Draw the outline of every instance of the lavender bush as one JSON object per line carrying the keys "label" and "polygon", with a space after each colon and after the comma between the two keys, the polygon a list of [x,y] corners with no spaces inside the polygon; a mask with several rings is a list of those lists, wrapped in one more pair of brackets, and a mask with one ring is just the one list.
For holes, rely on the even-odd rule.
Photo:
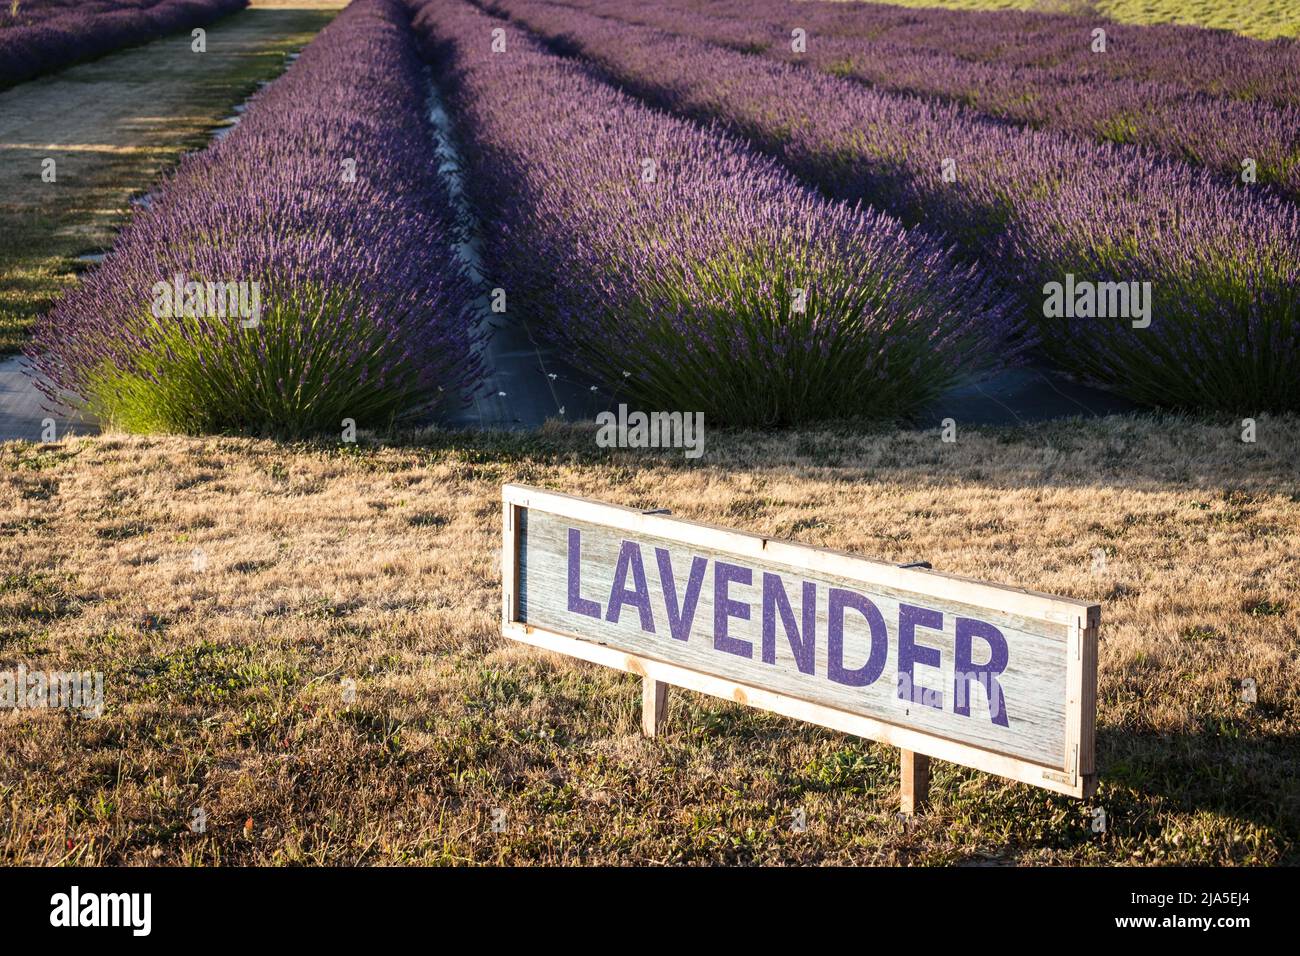
{"label": "lavender bush", "polygon": [[[1170,24],[1129,26],[1097,16],[1031,12],[907,7],[873,2],[833,2],[793,0],[672,0],[674,8],[733,18],[740,29],[774,13],[786,29],[801,26],[812,36],[840,36],[889,45],[894,48],[947,54],[969,62],[1052,69],[1062,76],[1103,79],[1111,78],[1171,84],[1188,91],[1235,99],[1256,99],[1281,105],[1300,106],[1300,39],[1260,41],[1226,31]],[[1091,31],[1099,26],[1107,32],[1107,53],[1098,56],[1090,50]],[[771,42],[771,35],[755,33],[757,42]]]}
{"label": "lavender bush", "polygon": [[[1146,146],[1172,158],[1190,161],[1221,172],[1223,183],[1238,182],[1245,157],[1254,160],[1256,181],[1275,185],[1293,198],[1300,195],[1300,106],[1216,96],[1184,88],[1173,81],[1113,76],[1100,67],[1047,67],[985,59],[969,60],[943,49],[918,48],[880,38],[869,30],[870,13],[862,24],[854,14],[873,5],[850,4],[848,13],[817,4],[759,0],[744,5],[671,0],[651,6],[637,0],[563,0],[564,5],[774,58],[866,82],[879,89],[928,95],[962,103],[990,115],[1106,141]],[[1075,23],[1066,33],[1071,43],[1088,51],[1090,38],[1084,23]],[[807,31],[806,50],[794,52],[789,38],[795,25]],[[1104,54],[1089,54],[1097,61],[1133,55],[1123,43]]]}
{"label": "lavender bush", "polygon": [[[39,324],[28,351],[51,399],[79,401],[110,425],[141,431],[207,432],[241,428],[286,434],[338,429],[346,417],[367,428],[453,400],[478,373],[468,282],[454,258],[450,203],[431,161],[431,133],[423,108],[428,83],[404,13],[395,0],[356,0],[309,45],[291,69],[252,101],[242,122],[223,141],[184,161],[150,205],[123,230],[113,252]],[[241,282],[261,314],[213,314],[211,301],[185,313],[166,299],[169,285]]]}
{"label": "lavender bush", "polygon": [[[998,266],[1003,284],[1019,293],[1025,314],[1037,316],[1048,354],[1080,376],[1151,404],[1244,412],[1294,410],[1300,403],[1300,210],[1278,197],[1226,187],[1208,173],[1136,150],[998,122],[956,105],[872,90],[866,86],[717,46],[535,0],[491,0],[491,7],[582,58],[647,101],[698,120],[715,121],[745,136],[831,195],[850,200],[865,198],[911,223],[951,236],[971,258]],[[1044,317],[1044,288],[1072,275],[1094,282],[1151,282],[1151,326],[1135,329],[1128,318]]]}
{"label": "lavender bush", "polygon": [[[934,241],[908,232],[887,216],[822,199],[777,166],[724,134],[654,112],[458,0],[419,3],[414,27],[425,36],[463,137],[472,196],[486,222],[486,258],[499,285],[532,314],[541,314],[549,335],[618,394],[650,408],[702,411],[715,424],[779,424],[854,416],[897,417],[913,411],[952,384],[1014,354],[1011,324],[976,269],[956,265]],[[506,29],[504,53],[491,52],[492,29]]]}
{"label": "lavender bush", "polygon": [[[973,61],[997,61],[1014,66],[1047,67],[1077,76],[1110,77],[1175,84],[1190,91],[1240,99],[1258,99],[1283,105],[1300,105],[1300,90],[1294,79],[1300,75],[1300,41],[1289,39],[1260,41],[1225,31],[1170,24],[1129,26],[1092,17],[1029,12],[910,9],[872,3],[847,4],[816,2],[805,5],[821,22],[839,23],[844,35],[870,37],[915,49],[949,53]],[[1107,55],[1094,56],[1087,41],[1093,29],[1100,26],[1107,32]],[[719,0],[733,10],[749,9],[743,0]],[[787,9],[800,10],[805,3],[788,3]]]}
{"label": "lavender bush", "polygon": [[248,0],[76,0],[23,0],[16,9],[6,0],[0,13],[0,88],[124,47],[150,41],[173,32],[206,24],[248,5]]}

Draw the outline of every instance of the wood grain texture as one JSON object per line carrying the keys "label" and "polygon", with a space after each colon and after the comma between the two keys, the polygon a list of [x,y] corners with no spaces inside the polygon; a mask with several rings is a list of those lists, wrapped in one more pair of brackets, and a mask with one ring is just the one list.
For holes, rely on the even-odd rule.
{"label": "wood grain texture", "polygon": [[915,730],[784,695],[778,692],[715,677],[672,663],[631,654],[599,643],[516,622],[504,623],[501,631],[507,638],[547,651],[663,682],[667,684],[882,743],[973,768],[1075,797],[1085,796],[1086,777],[1070,778],[1061,772],[1017,758],[997,754]]}
{"label": "wood grain texture", "polygon": [[667,714],[669,685],[649,677],[642,677],[642,729],[645,736],[654,737],[659,733]]}
{"label": "wood grain texture", "polygon": [[925,810],[929,803],[930,767],[930,757],[907,750],[900,750],[900,811],[905,814],[913,814]]}
{"label": "wood grain texture", "polygon": [[[507,486],[503,572],[512,565],[503,583],[514,593],[505,603],[505,632],[511,636],[536,630],[606,645],[641,659],[667,662],[744,687],[764,688],[774,695],[869,719],[873,739],[926,736],[957,744],[966,760],[945,755],[942,744],[909,748],[1078,795],[1080,775],[1092,774],[1094,718],[1081,711],[1095,707],[1095,642],[1099,608],[1082,602],[877,562],[763,538],[516,486]],[[829,680],[828,590],[833,587],[864,595],[880,610],[888,635],[885,665],[878,678],[864,687]],[[971,685],[969,717],[955,709],[956,621],[959,616],[992,624],[1006,637],[1009,663],[998,679],[1005,695],[1008,727],[994,723],[983,687]],[[803,630],[803,584],[812,583],[816,601],[813,667],[801,669],[778,613],[771,662],[763,661],[763,573],[779,578],[798,629]],[[942,613],[942,628],[916,628],[916,644],[939,652],[939,666],[915,665],[916,685],[944,695],[938,708],[900,695],[897,678],[900,603]],[[613,621],[610,607],[616,568],[625,540],[638,544],[649,606],[648,620],[635,605],[623,603]],[[751,584],[730,583],[728,599],[748,606],[750,616],[729,616],[730,653],[715,641],[714,568],[719,560],[752,569]],[[666,592],[674,589],[679,612],[694,561],[706,562],[693,620],[684,640],[671,637]],[[852,669],[866,661],[873,646],[865,618],[852,609],[845,614],[843,664]],[[598,608],[598,618],[572,612],[568,605],[569,529],[581,533],[581,597]],[[979,639],[974,642],[976,666],[988,656]],[[621,584],[642,591],[631,574]],[[907,733],[885,735],[885,724]]]}
{"label": "wood grain texture", "polygon": [[[638,611],[624,604],[614,622],[608,604],[624,534],[594,524],[563,519],[530,509],[521,516],[518,619],[556,631],[603,642],[622,649],[682,663],[708,673],[775,689],[790,695],[922,729],[990,749],[1065,769],[1066,642],[1023,618],[877,586],[866,587],[843,577],[810,574],[787,566],[744,560],[755,572],[752,586],[731,584],[729,599],[749,604],[749,619],[730,618],[729,638],[746,643],[752,656],[742,657],[717,649],[714,638],[715,604],[711,568],[717,560],[740,562],[734,555],[706,548],[684,548],[667,538],[639,536],[655,632],[644,631]],[[890,636],[884,672],[868,687],[848,686],[828,679],[828,587],[861,591],[879,608]],[[993,724],[982,688],[972,689],[970,717],[953,711],[955,620],[960,615],[991,622],[1005,634],[1011,649],[1009,669],[998,678],[1005,695],[1009,727]],[[812,580],[818,587],[814,673],[801,673],[782,625],[778,624],[774,664],[762,661],[761,571],[781,574],[795,620],[802,626],[802,582]],[[944,694],[942,710],[899,695],[897,667],[899,605],[924,605],[944,613],[944,630],[918,630],[917,641],[940,651],[940,667],[915,666],[915,685]],[[669,553],[680,601],[694,558],[708,560],[688,641],[671,638],[655,549]],[[582,532],[582,593],[603,608],[599,620],[567,610],[568,532],[573,527]],[[852,612],[846,614],[844,664],[858,668],[869,658],[870,640],[866,620]]]}

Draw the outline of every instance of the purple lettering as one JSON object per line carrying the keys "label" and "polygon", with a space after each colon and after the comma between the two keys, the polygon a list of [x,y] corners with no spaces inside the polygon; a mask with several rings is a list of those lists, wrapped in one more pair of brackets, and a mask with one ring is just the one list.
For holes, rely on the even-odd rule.
{"label": "purple lettering", "polygon": [[[622,606],[626,604],[638,608],[641,630],[651,633],[655,632],[653,617],[640,546],[634,542],[624,540],[621,546],[612,584],[606,620],[618,624]],[[629,569],[632,575],[634,587],[631,591],[625,587]]]}
{"label": "purple lettering", "polygon": [[803,629],[801,635],[781,578],[778,574],[763,572],[763,600],[762,621],[763,661],[769,664],[776,664],[776,613],[780,614],[787,640],[794,655],[799,671],[806,674],[815,674],[816,585],[811,582],[804,582],[802,588],[803,599],[802,606]]}
{"label": "purple lettering", "polygon": [[939,649],[915,644],[915,630],[917,626],[940,630],[943,626],[943,615],[939,611],[899,603],[899,662],[898,666],[899,698],[937,709],[943,708],[943,692],[916,686],[913,666],[918,663],[935,667],[940,666],[941,657]]}
{"label": "purple lettering", "polygon": [[730,637],[728,631],[728,621],[730,617],[747,620],[751,617],[749,604],[731,600],[728,595],[728,585],[733,582],[750,586],[752,582],[751,569],[721,561],[715,561],[714,574],[714,645],[715,649],[746,658],[752,658],[752,644],[747,641]]}
{"label": "purple lettering", "polygon": [[[861,594],[843,589],[832,588],[829,592],[828,631],[828,679],[849,686],[866,686],[878,679],[884,668],[887,658],[888,634],[882,614],[873,602]],[[857,610],[867,622],[870,630],[871,649],[866,663],[858,669],[847,669],[844,665],[844,649],[845,611],[848,607]]]}
{"label": "purple lettering", "polygon": [[656,548],[656,556],[671,636],[676,640],[687,641],[689,637],[706,569],[707,559],[697,556],[692,559],[691,569],[679,613],[676,587],[669,552],[662,548]]}
{"label": "purple lettering", "polygon": [[568,533],[568,611],[596,618],[601,617],[601,610],[598,603],[584,598],[580,595],[581,533],[577,528],[569,528]]}
{"label": "purple lettering", "polygon": [[[973,681],[984,687],[988,698],[991,720],[995,725],[1009,727],[1003,692],[997,678],[1007,667],[1009,660],[1009,650],[1004,634],[993,625],[977,620],[960,617],[956,620],[954,706],[955,713],[970,717],[970,685]],[[990,659],[986,664],[974,665],[973,660],[973,637],[978,637],[987,643],[990,649]]]}

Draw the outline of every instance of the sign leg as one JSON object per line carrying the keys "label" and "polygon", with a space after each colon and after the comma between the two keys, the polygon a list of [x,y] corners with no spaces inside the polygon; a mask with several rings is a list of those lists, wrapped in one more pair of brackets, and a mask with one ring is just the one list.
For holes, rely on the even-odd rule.
{"label": "sign leg", "polygon": [[924,810],[929,804],[930,757],[906,750],[900,750],[900,784],[901,812],[910,815]]}
{"label": "sign leg", "polygon": [[668,693],[669,684],[647,677],[642,677],[642,729],[645,736],[650,737],[656,736],[667,715]]}

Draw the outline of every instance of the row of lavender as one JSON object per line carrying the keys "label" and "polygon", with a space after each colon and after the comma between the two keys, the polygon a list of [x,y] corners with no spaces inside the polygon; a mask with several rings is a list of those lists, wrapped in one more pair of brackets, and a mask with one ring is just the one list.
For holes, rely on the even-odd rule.
{"label": "row of lavender", "polygon": [[27,27],[50,22],[73,14],[94,15],[145,10],[158,5],[166,0],[10,0],[0,10],[0,33],[18,27]]}
{"label": "row of lavender", "polygon": [[28,350],[52,400],[78,396],[100,420],[131,430],[207,432],[236,428],[291,433],[340,428],[344,418],[371,427],[454,400],[479,376],[470,286],[454,255],[455,230],[449,198],[430,159],[430,128],[423,108],[427,76],[398,0],[356,0],[319,35],[286,74],[252,100],[242,122],[221,142],[187,159],[121,233],[114,251],[40,323]]}
{"label": "row of lavender", "polygon": [[[932,8],[921,9],[884,4],[787,0],[783,6],[821,34],[860,37],[904,48],[950,54],[974,62],[997,62],[1012,66],[1045,67],[1078,77],[1112,78],[1175,84],[1189,91],[1300,106],[1300,91],[1294,79],[1300,75],[1300,40],[1282,39],[1264,42],[1223,31],[1176,25],[1132,26],[1074,15],[1011,11],[978,11]],[[756,5],[747,0],[691,0],[696,8],[745,18]],[[1096,27],[1103,27],[1107,35],[1107,55],[1094,56],[1089,40]],[[774,0],[759,0],[759,6],[768,7]]]}
{"label": "row of lavender", "polygon": [[25,5],[19,8],[21,14],[0,20],[0,87],[20,82],[120,48],[153,40],[175,31],[204,25],[249,5],[247,0],[146,0],[69,5],[38,5],[30,12]]}
{"label": "row of lavender", "polygon": [[[914,410],[960,379],[1008,358],[1014,329],[977,270],[955,264],[933,241],[910,234],[889,217],[825,200],[781,168],[727,135],[654,111],[459,0],[416,2],[415,30],[425,38],[440,81],[449,92],[468,161],[471,195],[486,225],[485,258],[498,285],[542,322],[551,339],[619,394],[648,407],[699,410],[717,424],[785,424],[830,417],[903,415]],[[493,53],[493,30],[503,31]]]}
{"label": "row of lavender", "polygon": [[[1211,96],[1183,88],[1172,81],[1110,77],[1104,71],[1035,66],[966,59],[945,51],[911,47],[872,36],[850,15],[866,5],[852,4],[849,14],[826,10],[824,5],[773,0],[755,0],[741,9],[725,1],[701,7],[695,0],[668,0],[651,6],[637,0],[565,0],[565,5],[779,59],[866,82],[881,89],[922,94],[959,102],[994,116],[1105,141],[1136,144],[1219,171],[1227,183],[1245,181],[1275,184],[1293,198],[1300,197],[1300,106]],[[1081,21],[1067,32],[1072,42],[1089,51],[1097,44]],[[1096,59],[1125,55],[1109,46]]]}
{"label": "row of lavender", "polygon": [[[1300,211],[1289,202],[1225,187],[1205,172],[1113,145],[1084,143],[1070,136],[1009,126],[956,106],[875,91],[856,83],[537,0],[487,0],[495,11],[508,14],[655,104],[700,120],[714,120],[745,136],[831,195],[874,204],[955,239],[971,258],[1001,266],[1001,280],[1039,320],[1047,352],[1085,378],[1155,405],[1243,410],[1300,408]],[[1095,293],[1103,284],[1108,295],[1123,288],[1127,314],[1100,316]],[[1070,289],[1069,303],[1047,301],[1050,282]],[[1075,280],[1093,292],[1092,300],[1075,299]]]}

